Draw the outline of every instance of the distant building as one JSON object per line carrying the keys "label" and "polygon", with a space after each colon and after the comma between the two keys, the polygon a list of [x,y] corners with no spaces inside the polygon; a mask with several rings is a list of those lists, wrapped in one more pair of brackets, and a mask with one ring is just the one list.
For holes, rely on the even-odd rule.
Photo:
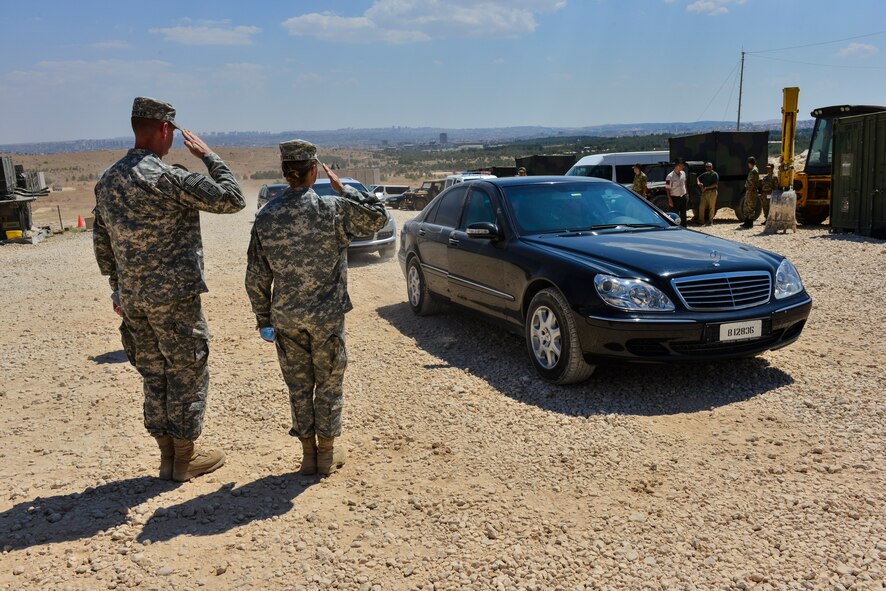
{"label": "distant building", "polygon": [[447,144],[448,142],[448,134],[444,132],[439,134],[439,143],[442,144]]}

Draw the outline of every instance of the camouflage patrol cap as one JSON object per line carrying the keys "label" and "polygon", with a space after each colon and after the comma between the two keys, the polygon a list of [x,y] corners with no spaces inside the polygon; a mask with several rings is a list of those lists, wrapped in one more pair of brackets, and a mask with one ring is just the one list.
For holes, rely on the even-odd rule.
{"label": "camouflage patrol cap", "polygon": [[171,124],[176,128],[180,128],[175,120],[176,110],[171,104],[149,97],[140,97],[134,98],[131,117],[154,119],[167,122]]}
{"label": "camouflage patrol cap", "polygon": [[315,146],[306,140],[297,139],[280,143],[279,145],[281,156],[281,161],[300,161],[315,159],[317,151]]}

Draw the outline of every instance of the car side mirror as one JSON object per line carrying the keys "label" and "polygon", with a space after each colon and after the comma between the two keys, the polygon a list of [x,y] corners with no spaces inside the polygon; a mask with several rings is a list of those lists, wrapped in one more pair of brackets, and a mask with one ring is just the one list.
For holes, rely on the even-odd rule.
{"label": "car side mirror", "polygon": [[681,221],[680,215],[674,212],[666,212],[666,215],[674,222],[680,225]]}
{"label": "car side mirror", "polygon": [[467,226],[466,233],[470,238],[477,239],[486,239],[494,241],[499,240],[501,236],[500,230],[496,224],[489,222],[476,222]]}

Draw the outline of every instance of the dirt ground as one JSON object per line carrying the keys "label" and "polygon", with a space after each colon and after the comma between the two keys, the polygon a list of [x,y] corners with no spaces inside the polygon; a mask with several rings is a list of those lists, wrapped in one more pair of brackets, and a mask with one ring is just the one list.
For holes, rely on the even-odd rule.
{"label": "dirt ground", "polygon": [[[560,389],[536,378],[521,339],[456,310],[420,319],[409,310],[399,264],[370,255],[352,258],[349,279],[354,308],[347,319],[348,364],[343,438],[351,456],[342,471],[325,480],[294,475],[300,456],[298,442],[288,436],[289,404],[272,346],[259,340],[243,285],[246,249],[258,182],[249,182],[247,210],[231,216],[202,216],[208,291],[203,300],[212,333],[210,397],[203,440],[226,449],[229,461],[221,470],[180,486],[155,479],[160,454],[142,426],[140,377],[124,358],[105,278],[98,275],[89,232],[55,235],[39,245],[0,246],[2,337],[0,368],[0,589],[425,589],[698,589],[883,589],[886,552],[884,385],[884,241],[827,234],[827,227],[800,228],[796,234],[767,236],[724,219],[705,231],[787,254],[795,262],[815,303],[806,331],[795,345],[748,360],[686,366],[604,366],[585,384]],[[399,225],[413,212],[394,212]]]}

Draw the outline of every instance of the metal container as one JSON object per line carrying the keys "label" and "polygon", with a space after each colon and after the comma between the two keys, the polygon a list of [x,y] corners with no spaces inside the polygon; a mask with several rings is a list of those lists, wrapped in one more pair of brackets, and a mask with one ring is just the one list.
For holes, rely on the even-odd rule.
{"label": "metal container", "polygon": [[834,136],[834,148],[832,170],[832,196],[830,204],[830,224],[832,232],[854,232],[864,236],[886,238],[886,112],[835,119]]}
{"label": "metal container", "polygon": [[[741,201],[745,191],[745,183],[748,173],[747,158],[751,156],[756,157],[758,169],[764,170],[768,159],[768,144],[769,132],[737,132],[715,131],[701,134],[673,137],[669,139],[669,155],[672,162],[680,160],[691,161],[711,162],[719,176],[717,208],[729,207],[739,213]],[[690,189],[690,209],[697,210],[700,195],[698,191]],[[690,186],[696,181],[689,177]]]}

